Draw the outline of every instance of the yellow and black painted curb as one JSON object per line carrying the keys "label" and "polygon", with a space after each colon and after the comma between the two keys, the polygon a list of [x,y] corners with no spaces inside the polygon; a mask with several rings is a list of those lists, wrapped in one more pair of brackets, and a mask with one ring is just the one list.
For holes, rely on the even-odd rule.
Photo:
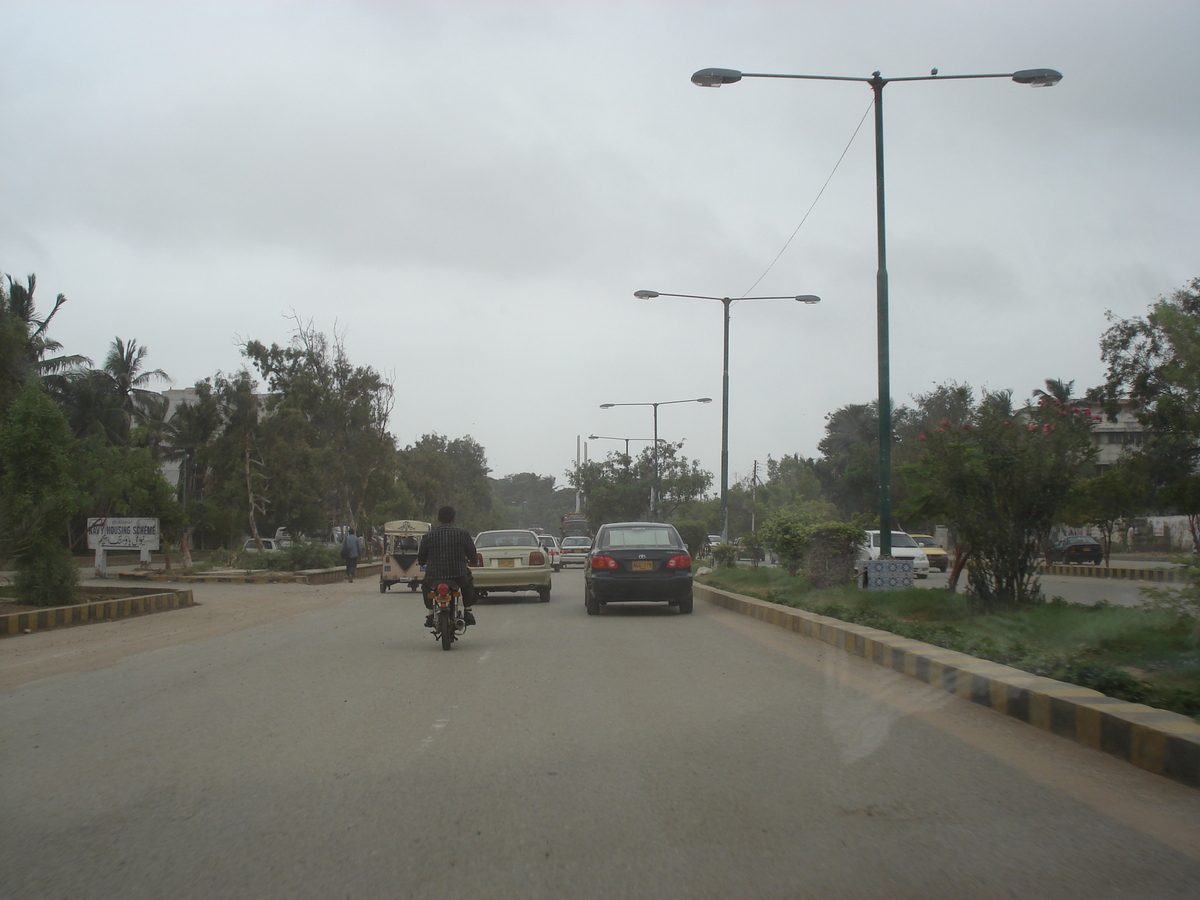
{"label": "yellow and black painted curb", "polygon": [[[203,574],[193,575],[162,572],[136,572],[122,573],[116,577],[142,581],[174,583],[235,584],[257,584],[286,583],[315,585],[336,583],[348,580],[344,566],[327,569],[303,570],[295,572],[263,572],[243,575],[223,574]],[[380,574],[383,563],[370,563],[358,566],[356,577],[368,577]]]}
{"label": "yellow and black painted curb", "polygon": [[0,637],[103,621],[107,621],[182,608],[194,605],[194,598],[191,589],[184,589],[122,597],[68,606],[48,608],[30,612],[11,613],[0,615]]}
{"label": "yellow and black painted curb", "polygon": [[699,599],[824,642],[955,695],[1193,787],[1200,788],[1200,724],[1186,716],[1112,698],[1094,690],[1039,676],[880,630],[697,584],[693,588]]}
{"label": "yellow and black painted curb", "polygon": [[1164,583],[1188,583],[1188,578],[1183,570],[1164,567],[1149,568],[1107,567],[1099,565],[1043,564],[1038,566],[1039,574],[1114,579],[1137,580]]}

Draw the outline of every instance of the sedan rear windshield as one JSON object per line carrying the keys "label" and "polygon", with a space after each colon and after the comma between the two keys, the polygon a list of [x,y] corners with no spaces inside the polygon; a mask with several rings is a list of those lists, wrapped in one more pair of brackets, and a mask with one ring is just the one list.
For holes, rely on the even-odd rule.
{"label": "sedan rear windshield", "polygon": [[682,544],[673,528],[661,526],[630,526],[619,528],[607,529],[604,533],[601,545],[601,549],[632,548],[661,548],[682,549]]}
{"label": "sedan rear windshield", "polygon": [[539,547],[539,542],[532,532],[524,531],[501,531],[480,533],[475,542],[477,549],[524,546]]}

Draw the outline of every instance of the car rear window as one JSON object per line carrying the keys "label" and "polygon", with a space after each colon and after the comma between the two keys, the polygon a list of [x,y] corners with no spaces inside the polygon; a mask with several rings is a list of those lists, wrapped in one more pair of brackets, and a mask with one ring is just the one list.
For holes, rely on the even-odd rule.
{"label": "car rear window", "polygon": [[601,545],[602,549],[631,548],[673,548],[682,549],[682,544],[673,528],[662,526],[630,526],[605,530]]}
{"label": "car rear window", "polygon": [[524,531],[499,531],[481,533],[476,539],[475,544],[478,549],[525,546],[540,547],[539,542],[532,532]]}

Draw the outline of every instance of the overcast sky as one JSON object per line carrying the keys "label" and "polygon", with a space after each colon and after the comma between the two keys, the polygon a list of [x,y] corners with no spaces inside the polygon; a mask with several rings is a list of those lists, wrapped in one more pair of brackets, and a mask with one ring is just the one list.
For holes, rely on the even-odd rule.
{"label": "overcast sky", "polygon": [[[37,275],[41,310],[67,295],[50,335],[99,364],[114,336],[141,342],[178,388],[242,366],[239,341],[287,342],[292,313],[344,338],[351,358],[396,379],[392,428],[402,446],[429,432],[479,440],[497,477],[526,470],[563,479],[580,435],[651,436],[649,408],[600,410],[600,404],[714,398],[660,409],[659,430],[717,476],[720,463],[721,303],[696,300],[635,300],[635,289],[734,297],[752,295],[820,294],[819,306],[764,300],[731,307],[731,468],[735,479],[771,455],[815,455],[827,412],[876,398],[874,145],[870,101],[866,84],[750,79],[714,91],[690,84],[693,71],[714,65],[752,72],[894,77],[1056,68],[1066,76],[1056,88],[1032,89],[1004,79],[892,84],[884,90],[893,395],[898,404],[949,379],[1027,396],[1047,378],[1074,379],[1080,390],[1103,380],[1097,345],[1109,311],[1130,317],[1200,274],[1200,52],[1200,5],[1195,0],[940,2],[589,2],[0,2],[0,272]],[[771,266],[850,144],[841,166],[778,262]],[[599,457],[624,444],[594,441],[588,455]]]}

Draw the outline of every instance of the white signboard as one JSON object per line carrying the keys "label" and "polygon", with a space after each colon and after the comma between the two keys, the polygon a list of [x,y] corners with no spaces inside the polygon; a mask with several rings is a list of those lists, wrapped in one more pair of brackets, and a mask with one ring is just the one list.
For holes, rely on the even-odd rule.
{"label": "white signboard", "polygon": [[96,550],[134,550],[147,551],[160,549],[159,518],[148,518],[112,517],[102,518],[94,517],[88,519],[88,548]]}

